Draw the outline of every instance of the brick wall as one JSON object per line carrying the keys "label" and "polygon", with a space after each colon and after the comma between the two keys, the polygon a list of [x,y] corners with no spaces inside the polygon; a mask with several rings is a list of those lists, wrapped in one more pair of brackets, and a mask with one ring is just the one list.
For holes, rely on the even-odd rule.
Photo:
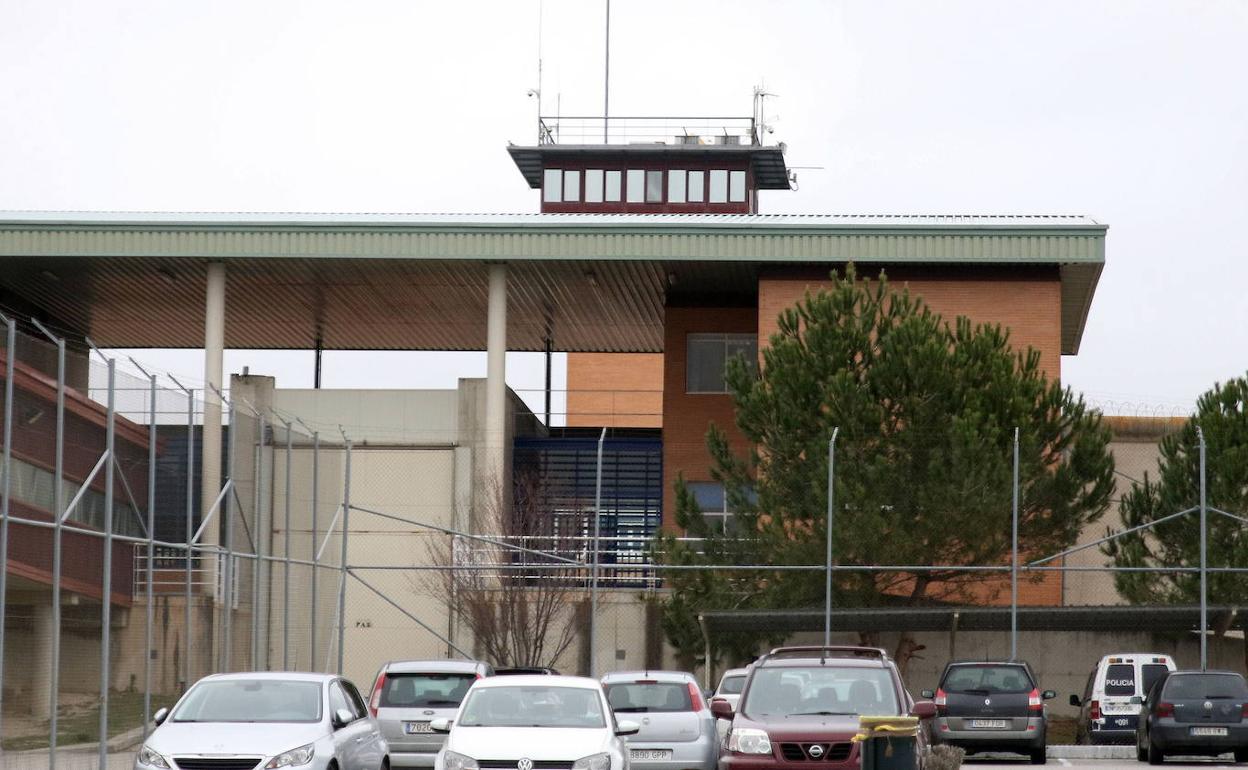
{"label": "brick wall", "polygon": [[675,507],[674,483],[682,470],[687,481],[710,480],[709,470],[710,460],[706,448],[705,436],[710,424],[714,423],[728,430],[730,436],[735,438],[734,448],[743,453],[748,450],[748,445],[735,429],[733,404],[730,395],[687,394],[685,385],[686,371],[686,335],[693,333],[750,333],[758,331],[758,317],[756,308],[668,307],[665,313],[665,327],[663,381],[664,526],[671,526]]}
{"label": "brick wall", "polygon": [[570,353],[567,357],[567,426],[572,427],[621,427],[662,428],[663,383],[663,354]]}

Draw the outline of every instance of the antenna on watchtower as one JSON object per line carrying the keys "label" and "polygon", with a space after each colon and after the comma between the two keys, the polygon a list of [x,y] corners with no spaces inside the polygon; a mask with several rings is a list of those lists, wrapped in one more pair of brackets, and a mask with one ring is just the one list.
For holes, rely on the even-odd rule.
{"label": "antenna on watchtower", "polygon": [[763,144],[764,134],[774,133],[774,127],[766,123],[765,102],[766,97],[778,97],[778,95],[765,90],[765,85],[758,85],[753,88],[753,115],[755,136],[754,141],[758,144]]}
{"label": "antenna on watchtower", "polygon": [[606,0],[605,13],[605,43],[604,66],[604,106],[603,129],[603,144],[608,143],[609,90],[610,33],[610,0]]}
{"label": "antenna on watchtower", "polygon": [[543,28],[543,12],[544,0],[539,0],[537,48],[537,88],[528,90],[527,95],[536,99],[537,107],[539,142],[541,137],[542,127],[542,95],[543,73],[543,48],[542,44]]}

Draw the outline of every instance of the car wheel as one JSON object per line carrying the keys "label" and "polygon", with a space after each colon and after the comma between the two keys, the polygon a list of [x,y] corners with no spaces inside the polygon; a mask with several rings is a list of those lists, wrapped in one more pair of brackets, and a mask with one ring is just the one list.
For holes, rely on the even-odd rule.
{"label": "car wheel", "polygon": [[1044,765],[1047,761],[1047,752],[1045,747],[1041,746],[1030,751],[1030,763],[1034,765]]}
{"label": "car wheel", "polygon": [[1152,743],[1150,738],[1147,745],[1146,757],[1149,764],[1154,765],[1161,765],[1164,761],[1164,754],[1156,745]]}
{"label": "car wheel", "polygon": [[1136,747],[1137,761],[1140,762],[1146,762],[1148,758],[1147,752],[1145,748],[1139,744],[1138,739]]}
{"label": "car wheel", "polygon": [[1234,750],[1234,758],[1236,763],[1243,763],[1248,762],[1248,748],[1243,748]]}

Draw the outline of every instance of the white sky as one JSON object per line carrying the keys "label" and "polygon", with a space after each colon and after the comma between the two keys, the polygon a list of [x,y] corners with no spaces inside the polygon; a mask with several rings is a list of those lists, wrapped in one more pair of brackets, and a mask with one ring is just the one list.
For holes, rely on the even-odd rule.
{"label": "white sky", "polygon": [[[780,95],[769,108],[791,165],[822,167],[799,170],[800,191],[764,193],[764,212],[1080,213],[1110,224],[1107,261],[1078,357],[1063,358],[1064,380],[1113,412],[1184,409],[1215,381],[1246,372],[1248,241],[1248,0],[904,2],[613,0],[611,108],[616,115],[749,114],[751,86],[760,83]],[[421,212],[535,211],[539,204],[505,153],[505,143],[535,140],[535,106],[538,0],[431,2],[165,2],[0,0],[0,209]],[[599,114],[602,107],[603,3],[599,0],[544,0],[544,112]],[[437,387],[485,371],[482,354],[326,354],[326,386]],[[310,387],[312,354],[234,351],[226,367],[278,374],[280,387]],[[141,351],[140,360],[199,379],[201,353]],[[542,386],[540,355],[510,356],[509,381],[518,388]]]}

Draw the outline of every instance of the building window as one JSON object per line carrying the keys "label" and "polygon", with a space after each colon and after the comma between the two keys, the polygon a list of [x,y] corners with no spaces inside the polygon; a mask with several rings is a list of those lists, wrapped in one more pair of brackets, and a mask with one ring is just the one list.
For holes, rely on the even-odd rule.
{"label": "building window", "polygon": [[[736,513],[729,504],[724,486],[718,482],[687,482],[686,486],[692,494],[703,518],[711,530],[726,534],[735,534],[737,530]],[[746,494],[755,504],[757,497],[753,489],[747,489]]]}
{"label": "building window", "polygon": [[630,203],[642,203],[645,199],[645,171],[640,169],[630,169],[627,171],[626,200]]}
{"label": "building window", "polygon": [[686,172],[683,170],[670,170],[668,173],[668,203],[686,203]]}
{"label": "building window", "polygon": [[605,201],[610,202],[621,202],[622,173],[618,170],[609,170],[605,172]]}
{"label": "building window", "polygon": [[563,196],[562,200],[565,202],[579,202],[580,198],[580,171],[576,170],[568,170],[564,172],[563,187]]}
{"label": "building window", "polygon": [[590,169],[585,171],[585,202],[590,203],[601,203],[603,200],[603,171],[599,169]]}
{"label": "building window", "polygon": [[744,202],[746,198],[746,171],[730,171],[729,180],[729,198],[730,202]]}
{"label": "building window", "polygon": [[712,170],[710,173],[710,180],[709,203],[723,203],[727,202],[728,187],[728,172],[725,170]]}
{"label": "building window", "polygon": [[752,334],[699,333],[687,335],[686,392],[692,394],[719,394],[728,393],[725,378],[727,362],[734,357],[742,356],[751,368],[757,368],[757,336]]}
{"label": "building window", "polygon": [[663,172],[659,170],[646,170],[646,194],[645,198],[647,203],[663,203]]}
{"label": "building window", "polygon": [[560,202],[562,199],[562,187],[563,171],[556,169],[545,169],[543,181],[543,202]]}
{"label": "building window", "polygon": [[704,171],[688,171],[687,198],[689,203],[699,203],[704,201]]}

